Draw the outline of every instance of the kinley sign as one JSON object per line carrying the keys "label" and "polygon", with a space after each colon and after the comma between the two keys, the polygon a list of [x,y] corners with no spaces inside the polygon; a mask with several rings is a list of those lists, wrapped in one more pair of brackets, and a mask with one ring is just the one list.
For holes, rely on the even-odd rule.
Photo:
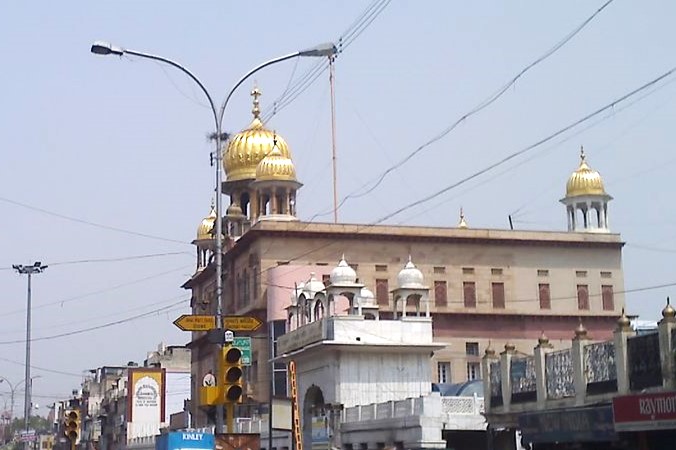
{"label": "kinley sign", "polygon": [[660,429],[671,429],[676,428],[676,392],[671,392],[650,393],[635,395],[617,397],[613,399],[613,407],[615,427],[616,431],[636,431]]}

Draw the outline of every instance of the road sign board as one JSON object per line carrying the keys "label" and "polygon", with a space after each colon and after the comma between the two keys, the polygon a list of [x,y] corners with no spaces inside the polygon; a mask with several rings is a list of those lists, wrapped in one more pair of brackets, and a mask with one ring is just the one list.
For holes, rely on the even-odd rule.
{"label": "road sign board", "polygon": [[224,328],[234,331],[254,331],[261,327],[263,323],[260,319],[252,316],[224,316],[223,319],[224,324]]}
{"label": "road sign board", "polygon": [[179,317],[173,322],[177,327],[183,331],[207,331],[216,328],[216,317],[208,315],[190,315],[184,314]]}
{"label": "road sign board", "polygon": [[[177,318],[173,323],[180,329],[184,331],[208,331],[218,328],[217,323],[216,316],[206,315],[189,315],[185,314]],[[262,326],[263,322],[257,318],[252,316],[223,316],[224,328],[233,331],[254,331],[258,329]]]}
{"label": "road sign board", "polygon": [[251,365],[252,352],[251,347],[251,337],[235,337],[231,345],[237,348],[242,352],[241,361],[242,365],[247,366]]}

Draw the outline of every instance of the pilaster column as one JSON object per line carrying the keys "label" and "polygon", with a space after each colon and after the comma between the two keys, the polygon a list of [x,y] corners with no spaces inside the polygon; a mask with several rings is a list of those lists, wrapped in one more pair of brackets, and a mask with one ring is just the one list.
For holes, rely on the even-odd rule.
{"label": "pilaster column", "polygon": [[660,355],[663,383],[664,389],[673,389],[676,384],[674,378],[674,355],[672,345],[671,335],[676,326],[676,311],[671,307],[669,298],[667,298],[667,304],[662,313],[663,318],[658,324]]}
{"label": "pilaster column", "polygon": [[504,412],[509,412],[511,404],[512,389],[511,372],[511,360],[515,352],[515,346],[509,342],[505,344],[505,349],[500,355],[501,381]]}
{"label": "pilaster column", "polygon": [[495,352],[491,347],[490,341],[482,359],[482,377],[484,389],[484,398],[485,410],[488,414],[491,410],[491,379],[490,375],[491,365],[494,362],[498,359]]}
{"label": "pilaster column", "polygon": [[543,333],[538,340],[538,344],[534,349],[534,357],[536,376],[537,409],[541,410],[545,409],[547,397],[546,380],[546,354],[552,351],[553,347],[550,343],[548,338]]}
{"label": "pilaster column", "polygon": [[624,308],[622,310],[622,315],[618,321],[614,334],[615,359],[617,379],[618,395],[621,395],[629,393],[629,376],[628,363],[627,338],[632,336],[636,333],[631,329],[630,321],[625,314]]}
{"label": "pilaster column", "polygon": [[586,375],[584,357],[584,346],[588,343],[589,339],[587,331],[581,322],[575,331],[575,335],[572,341],[571,355],[574,375],[575,399],[575,405],[581,405],[585,404],[587,379]]}

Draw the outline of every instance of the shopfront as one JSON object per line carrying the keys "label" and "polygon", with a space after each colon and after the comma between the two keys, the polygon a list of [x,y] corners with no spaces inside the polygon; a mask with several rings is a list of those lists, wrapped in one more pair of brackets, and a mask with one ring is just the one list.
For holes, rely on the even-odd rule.
{"label": "shopfront", "polygon": [[522,443],[532,445],[533,450],[548,449],[565,449],[571,447],[588,449],[614,449],[619,437],[614,428],[612,407],[609,403],[604,405],[527,413],[519,415],[519,425],[522,435]]}
{"label": "shopfront", "polygon": [[636,444],[637,450],[652,450],[673,449],[676,441],[676,392],[672,391],[649,393],[616,397],[612,400],[615,428],[627,440]]}

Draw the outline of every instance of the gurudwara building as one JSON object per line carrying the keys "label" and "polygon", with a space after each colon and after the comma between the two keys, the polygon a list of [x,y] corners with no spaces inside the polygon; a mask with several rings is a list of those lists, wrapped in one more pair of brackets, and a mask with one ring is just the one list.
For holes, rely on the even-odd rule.
{"label": "gurudwara building", "polygon": [[[590,167],[582,151],[578,167],[568,179],[562,202],[566,209],[567,231],[532,231],[471,228],[461,214],[460,224],[448,227],[431,227],[302,222],[298,217],[296,198],[300,187],[289,144],[260,120],[258,88],[253,90],[253,122],[229,140],[222,156],[226,178],[221,191],[231,198],[224,217],[223,292],[223,314],[258,316],[266,324],[252,338],[252,361],[246,374],[246,401],[253,412],[272,395],[285,397],[287,382],[284,363],[270,363],[277,338],[289,331],[327,315],[360,314],[376,321],[406,315],[431,314],[434,342],[446,345],[430,357],[430,369],[435,382],[454,383],[481,378],[481,357],[489,346],[497,350],[510,343],[517,351],[530,352],[533,342],[545,332],[553,346],[563,346],[581,320],[594,339],[609,339],[624,306],[621,237],[609,230],[609,200],[599,173]],[[192,290],[192,314],[216,314],[213,224],[217,216],[213,210],[200,224],[196,236],[197,264],[195,273],[182,287]],[[216,347],[202,331],[192,333],[192,398],[197,400],[203,376],[214,368]],[[329,285],[341,281],[358,273],[355,283],[363,287],[350,301],[336,301],[327,310],[325,302],[315,301]],[[402,279],[414,278],[421,295],[411,301],[400,295]],[[206,425],[207,414],[193,400],[192,411],[194,426]]]}

